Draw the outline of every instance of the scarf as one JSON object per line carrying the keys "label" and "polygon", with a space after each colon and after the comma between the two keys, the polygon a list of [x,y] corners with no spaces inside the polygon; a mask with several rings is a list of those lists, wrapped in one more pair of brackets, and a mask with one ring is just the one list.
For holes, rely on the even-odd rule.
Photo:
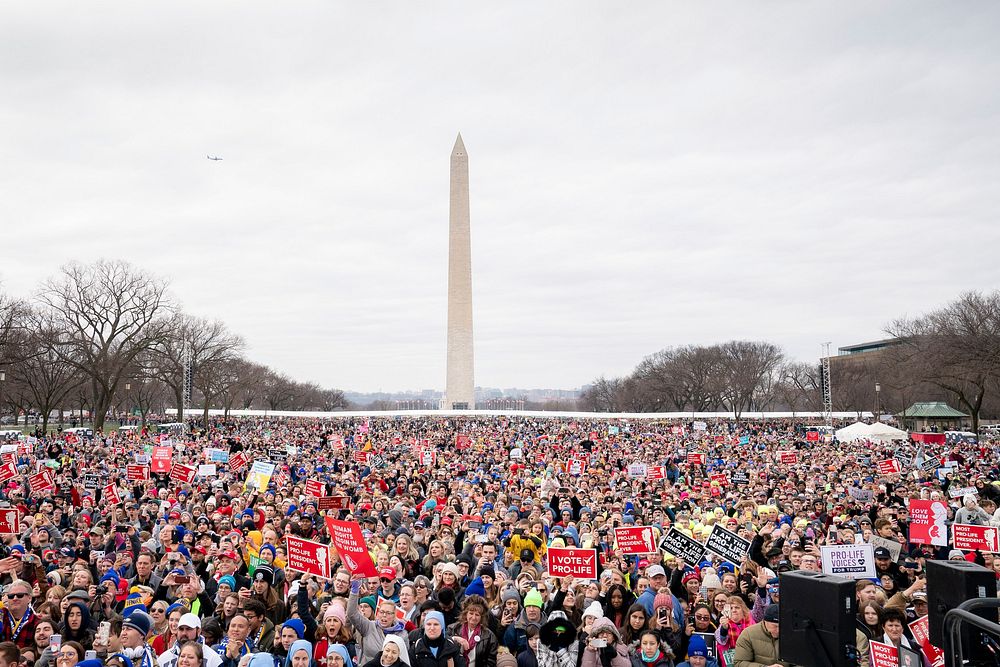
{"label": "scarf", "polygon": [[662,661],[664,659],[664,655],[662,651],[658,647],[656,654],[652,657],[647,657],[643,651],[639,650],[639,655],[643,663],[652,664]]}
{"label": "scarf", "polygon": [[469,649],[465,653],[466,658],[469,658],[474,652],[481,638],[482,627],[477,627],[473,630],[466,624],[461,625],[461,637],[467,641],[469,645]]}

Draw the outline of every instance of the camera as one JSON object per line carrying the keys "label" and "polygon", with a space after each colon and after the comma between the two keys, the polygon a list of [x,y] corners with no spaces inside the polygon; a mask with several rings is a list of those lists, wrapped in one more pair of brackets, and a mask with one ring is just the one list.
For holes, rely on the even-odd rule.
{"label": "camera", "polygon": [[108,593],[109,589],[107,583],[100,583],[96,588],[96,596],[101,597]]}

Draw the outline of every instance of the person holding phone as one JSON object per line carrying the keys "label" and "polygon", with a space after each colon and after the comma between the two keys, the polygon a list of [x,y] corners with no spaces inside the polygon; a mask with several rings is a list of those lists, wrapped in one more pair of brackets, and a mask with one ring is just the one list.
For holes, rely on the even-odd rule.
{"label": "person holding phone", "polygon": [[612,621],[605,616],[594,621],[591,631],[590,636],[583,654],[581,667],[632,667],[628,649],[622,641],[620,633]]}

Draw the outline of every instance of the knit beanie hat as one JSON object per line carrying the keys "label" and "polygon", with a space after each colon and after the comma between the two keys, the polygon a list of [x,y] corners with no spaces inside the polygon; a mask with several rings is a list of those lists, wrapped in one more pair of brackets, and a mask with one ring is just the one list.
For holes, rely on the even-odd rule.
{"label": "knit beanie hat", "polygon": [[690,637],[688,648],[688,657],[708,657],[707,646],[705,640],[697,634],[695,634]]}
{"label": "knit beanie hat", "polygon": [[514,588],[510,588],[501,593],[501,602],[505,602],[509,600],[513,600],[517,602],[520,607],[521,605],[521,598],[519,592]]}
{"label": "knit beanie hat", "polygon": [[324,614],[324,621],[329,618],[336,618],[340,621],[342,625],[346,624],[346,614],[344,608],[339,604],[335,603],[331,603]]}
{"label": "knit beanie hat", "polygon": [[545,605],[544,604],[541,594],[533,587],[527,594],[524,599],[524,607],[533,606],[541,608]]}
{"label": "knit beanie hat", "polygon": [[600,603],[595,600],[589,604],[583,612],[582,618],[591,617],[596,619],[604,617],[603,609],[600,604]]}
{"label": "knit beanie hat", "polygon": [[514,655],[510,653],[506,647],[500,647],[498,650],[495,663],[495,667],[517,667],[518,663]]}
{"label": "knit beanie hat", "polygon": [[659,593],[654,597],[653,606],[654,610],[665,607],[672,610],[672,598],[670,594],[666,593]]}
{"label": "knit beanie hat", "polygon": [[436,620],[440,625],[443,632],[446,627],[444,615],[441,612],[434,610],[427,612],[424,619],[424,625],[426,625],[427,621]]}

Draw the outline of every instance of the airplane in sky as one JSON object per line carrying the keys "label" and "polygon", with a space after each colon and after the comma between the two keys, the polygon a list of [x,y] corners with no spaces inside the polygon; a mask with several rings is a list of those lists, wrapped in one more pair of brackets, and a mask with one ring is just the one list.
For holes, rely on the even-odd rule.
{"label": "airplane in sky", "polygon": [[215,156],[209,155],[207,155],[207,159],[214,161],[221,161],[224,159],[223,158]]}

